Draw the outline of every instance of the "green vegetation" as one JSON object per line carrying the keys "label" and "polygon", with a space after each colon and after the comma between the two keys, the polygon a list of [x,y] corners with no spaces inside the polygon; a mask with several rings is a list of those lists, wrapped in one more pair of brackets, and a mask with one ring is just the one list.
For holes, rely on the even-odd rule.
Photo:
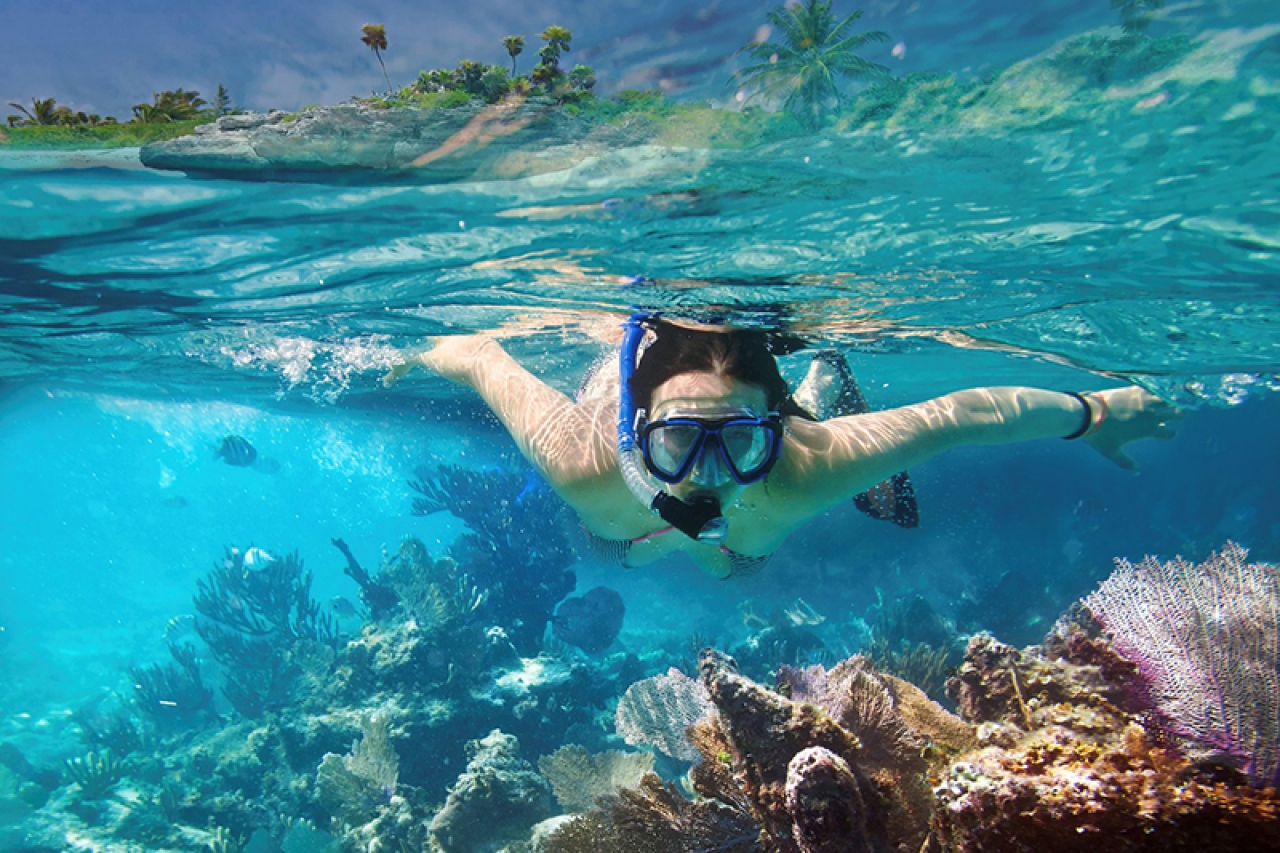
{"label": "green vegetation", "polygon": [[9,104],[19,112],[8,116],[9,132],[0,135],[0,143],[16,149],[89,149],[135,147],[190,134],[196,126],[209,122],[221,116],[239,112],[231,104],[227,89],[219,83],[214,103],[210,105],[200,97],[200,92],[177,89],[154,93],[152,102],[132,106],[133,117],[125,123],[114,118],[79,112],[57,104],[55,99],[33,99],[30,107],[16,103]]}
{"label": "green vegetation", "polygon": [[561,58],[570,51],[572,33],[562,26],[550,26],[540,35],[545,44],[539,51],[539,62],[527,76],[516,76],[515,58],[523,52],[525,41],[524,36],[508,36],[502,39],[502,45],[511,59],[511,72],[502,66],[490,65],[472,60],[462,60],[455,69],[437,69],[420,72],[415,83],[397,90],[392,90],[384,97],[365,99],[366,103],[389,107],[442,108],[458,106],[474,99],[494,104],[508,97],[542,96],[551,98],[560,104],[579,104],[594,98],[591,91],[597,83],[594,71],[586,65],[577,65],[567,72],[560,65]]}
{"label": "green vegetation", "polygon": [[13,127],[7,132],[8,140],[4,147],[11,149],[103,149],[136,147],[150,143],[171,139],[190,134],[197,125],[208,123],[208,118],[155,124],[133,123],[104,123],[96,125],[53,126],[25,126]]}
{"label": "green vegetation", "polygon": [[195,90],[190,92],[180,89],[153,94],[153,102],[133,105],[134,120],[141,124],[196,120],[208,114],[204,108],[208,105]]}
{"label": "green vegetation", "polygon": [[1104,86],[1118,79],[1124,79],[1151,73],[1172,65],[1190,52],[1192,46],[1190,38],[1182,34],[1151,38],[1139,33],[1127,32],[1117,39],[1095,33],[1081,36],[1066,43],[1054,59],[1054,63],[1065,72],[1083,74],[1093,85]]}
{"label": "green vegetation", "polygon": [[782,99],[783,110],[799,117],[808,127],[818,127],[831,109],[841,104],[842,96],[836,80],[842,77],[888,76],[888,68],[862,58],[856,53],[871,42],[889,40],[888,34],[881,31],[852,33],[853,24],[864,14],[857,10],[836,24],[829,0],[807,0],[800,4],[778,7],[767,13],[768,20],[781,35],[781,40],[749,44],[742,49],[755,62],[734,75],[750,93],[748,99],[761,95]]}

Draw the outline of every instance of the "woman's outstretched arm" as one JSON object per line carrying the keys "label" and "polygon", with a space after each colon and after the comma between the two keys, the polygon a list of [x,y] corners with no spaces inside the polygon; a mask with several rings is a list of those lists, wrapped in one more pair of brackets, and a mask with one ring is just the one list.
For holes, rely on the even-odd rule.
{"label": "woman's outstretched arm", "polygon": [[425,367],[452,381],[476,390],[510,433],[523,455],[539,470],[557,492],[572,504],[616,469],[615,451],[605,437],[610,435],[609,413],[600,407],[582,407],[523,368],[494,338],[484,335],[437,337],[433,347],[393,367],[383,381],[389,386],[417,366]]}
{"label": "woman's outstretched arm", "polygon": [[1137,386],[1086,394],[1089,408],[1073,395],[1020,386],[963,390],[919,404],[881,412],[843,417],[817,423],[792,419],[786,464],[775,470],[776,482],[796,511],[805,517],[839,504],[885,478],[954,447],[971,444],[1003,444],[1042,438],[1062,438],[1086,430],[1080,440],[1123,468],[1136,471],[1136,464],[1125,452],[1125,445],[1141,438],[1171,438],[1175,431],[1170,424],[1182,414],[1175,408]]}

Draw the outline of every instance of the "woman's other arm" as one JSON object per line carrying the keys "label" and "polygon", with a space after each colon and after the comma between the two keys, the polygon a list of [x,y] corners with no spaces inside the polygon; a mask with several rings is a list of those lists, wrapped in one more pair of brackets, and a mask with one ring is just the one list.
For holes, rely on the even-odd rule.
{"label": "woman's other arm", "polygon": [[507,429],[523,455],[543,474],[556,491],[572,504],[579,491],[590,491],[593,485],[616,470],[615,450],[603,437],[611,435],[608,412],[599,407],[581,407],[522,367],[494,338],[484,335],[438,337],[433,347],[392,368],[383,381],[388,387],[416,366],[422,366],[450,380],[476,390]]}
{"label": "woman's other arm", "polygon": [[817,423],[792,420],[789,462],[778,471],[777,485],[786,490],[787,502],[806,517],[838,504],[889,476],[957,446],[972,444],[1003,444],[1042,438],[1062,438],[1079,432],[1090,415],[1089,433],[1080,439],[1128,471],[1137,466],[1123,450],[1129,442],[1143,438],[1170,438],[1175,434],[1170,422],[1182,416],[1177,409],[1137,386],[1090,393],[1088,413],[1079,399],[1069,394],[1022,387],[998,387],[960,391],[918,404],[881,412],[843,417]]}

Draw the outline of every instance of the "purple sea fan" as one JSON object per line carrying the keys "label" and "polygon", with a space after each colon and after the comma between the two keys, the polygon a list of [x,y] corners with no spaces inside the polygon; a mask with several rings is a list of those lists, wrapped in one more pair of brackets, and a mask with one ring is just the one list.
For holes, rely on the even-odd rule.
{"label": "purple sea fan", "polygon": [[1117,651],[1136,664],[1153,704],[1173,733],[1237,759],[1254,784],[1280,785],[1280,566],[1262,563],[1246,564],[1248,551],[1231,541],[1199,566],[1177,558],[1164,564],[1149,556],[1137,566],[1118,558],[1114,573],[1083,601],[1109,634]]}

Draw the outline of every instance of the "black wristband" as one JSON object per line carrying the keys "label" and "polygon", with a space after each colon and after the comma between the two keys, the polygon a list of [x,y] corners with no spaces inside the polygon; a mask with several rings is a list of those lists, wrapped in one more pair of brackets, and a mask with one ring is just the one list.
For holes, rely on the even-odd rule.
{"label": "black wristband", "polygon": [[1062,437],[1066,440],[1075,440],[1085,435],[1089,430],[1093,423],[1094,411],[1092,406],[1086,397],[1079,393],[1067,391],[1063,393],[1079,401],[1082,405],[1084,409],[1084,420],[1080,427],[1069,435]]}

